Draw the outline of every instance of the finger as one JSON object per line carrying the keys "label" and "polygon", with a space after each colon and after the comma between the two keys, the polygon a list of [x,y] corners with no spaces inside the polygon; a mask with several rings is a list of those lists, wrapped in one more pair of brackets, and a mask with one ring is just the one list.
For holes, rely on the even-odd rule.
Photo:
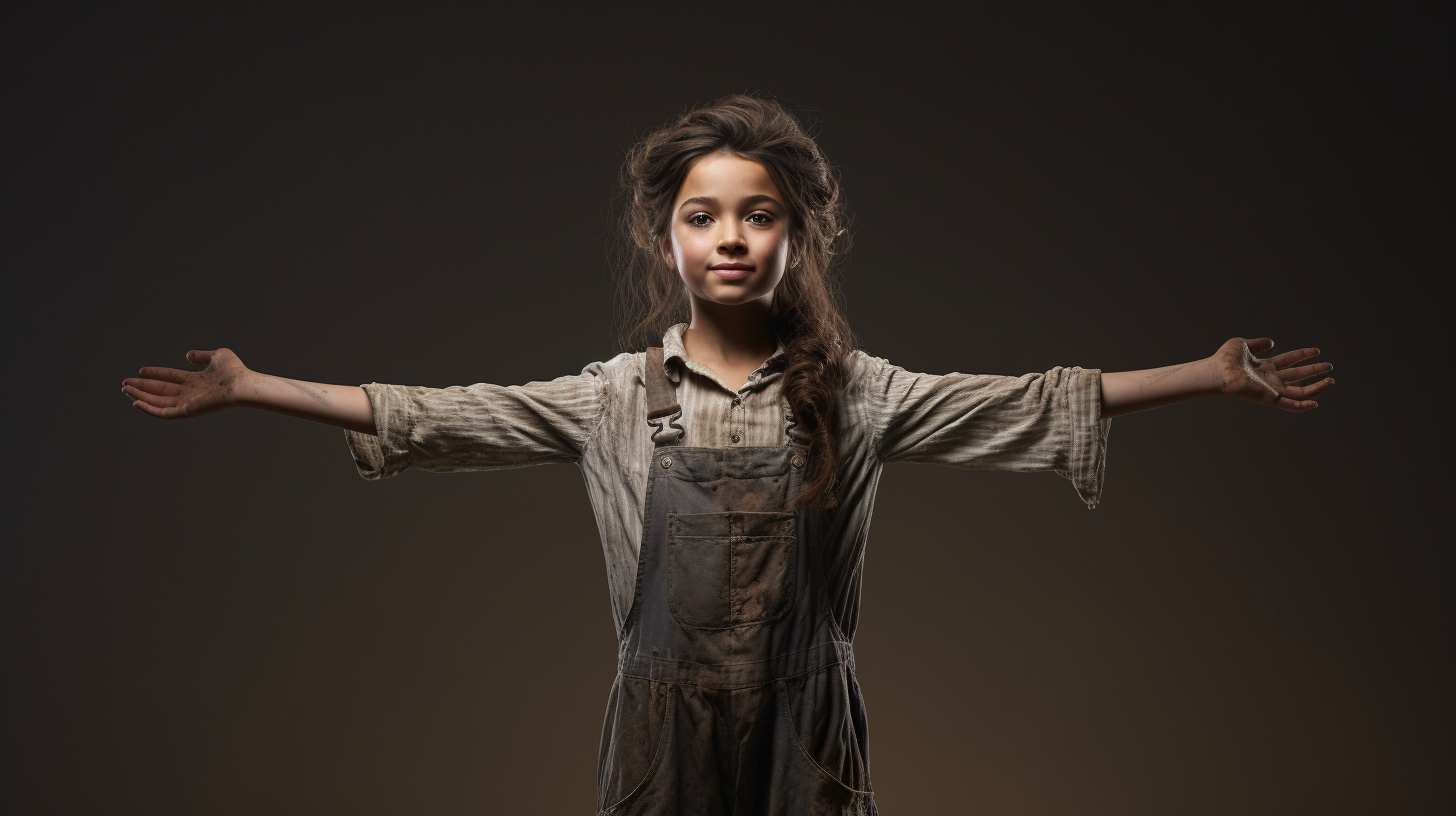
{"label": "finger", "polygon": [[194,373],[171,368],[159,367],[145,367],[138,370],[141,377],[166,381],[176,383],[180,383],[184,382],[189,374]]}
{"label": "finger", "polygon": [[173,408],[162,408],[154,406],[140,400],[132,402],[133,406],[142,412],[158,418],[167,419],[174,418],[177,414],[177,409]]}
{"label": "finger", "polygon": [[199,350],[192,350],[186,353],[186,358],[191,362],[204,366],[209,364],[215,351]]}
{"label": "finger", "polygon": [[1282,410],[1292,413],[1303,413],[1318,407],[1318,403],[1313,400],[1300,400],[1281,397],[1277,405]]}
{"label": "finger", "polygon": [[1269,359],[1278,368],[1283,368],[1305,360],[1311,359],[1319,355],[1320,351],[1316,348],[1303,348],[1278,355]]}
{"label": "finger", "polygon": [[1278,377],[1282,382],[1291,383],[1331,371],[1334,366],[1329,363],[1316,364],[1285,369],[1278,371]]}
{"label": "finger", "polygon": [[123,392],[132,398],[160,408],[169,408],[175,406],[177,401],[177,397],[154,394],[134,388],[130,386],[123,387]]}
{"label": "finger", "polygon": [[1270,350],[1274,345],[1274,341],[1269,338],[1245,338],[1244,341],[1251,351],[1256,355]]}
{"label": "finger", "polygon": [[123,381],[123,391],[127,386],[154,394],[169,396],[175,396],[181,392],[182,386],[178,384],[161,380],[137,378],[128,378]]}
{"label": "finger", "polygon": [[1293,399],[1299,400],[1314,396],[1334,384],[1334,378],[1326,378],[1307,386],[1292,386],[1285,388],[1284,395]]}

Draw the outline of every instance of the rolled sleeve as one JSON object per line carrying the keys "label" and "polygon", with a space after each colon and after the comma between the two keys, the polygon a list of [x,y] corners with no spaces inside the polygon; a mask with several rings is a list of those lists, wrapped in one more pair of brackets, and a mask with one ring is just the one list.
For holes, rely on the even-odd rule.
{"label": "rolled sleeve", "polygon": [[1067,401],[1067,421],[1070,427],[1071,439],[1066,468],[1055,470],[1058,474],[1069,479],[1090,510],[1100,502],[1104,481],[1106,450],[1111,419],[1101,417],[1100,369],[1064,368],[1068,376],[1065,392]]}
{"label": "rolled sleeve", "polygon": [[409,449],[403,442],[410,436],[413,423],[407,412],[413,403],[408,394],[409,386],[375,383],[361,385],[371,404],[376,431],[374,436],[349,429],[345,431],[346,442],[359,473],[364,479],[377,480],[398,474],[410,466]]}
{"label": "rolled sleeve", "polygon": [[593,363],[577,375],[511,386],[482,383],[442,388],[371,383],[361,386],[370,400],[377,434],[373,435],[346,430],[345,439],[361,478],[374,480],[390,477],[412,467],[432,471],[455,471],[511,468],[540,464],[577,461],[602,421],[605,397],[600,364]]}
{"label": "rolled sleeve", "polygon": [[871,370],[871,395],[876,398],[876,449],[881,461],[927,463],[967,469],[995,469],[1017,471],[1053,471],[1069,479],[1087,506],[1096,507],[1102,492],[1106,444],[1111,421],[1101,417],[1100,370],[1058,366],[1044,373],[1019,376],[953,373],[942,375],[914,373],[877,358]]}

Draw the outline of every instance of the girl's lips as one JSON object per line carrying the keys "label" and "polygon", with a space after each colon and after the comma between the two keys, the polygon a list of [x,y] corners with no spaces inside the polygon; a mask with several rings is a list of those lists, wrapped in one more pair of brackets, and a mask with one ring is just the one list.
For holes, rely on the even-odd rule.
{"label": "girl's lips", "polygon": [[721,278],[727,280],[737,280],[748,276],[753,270],[749,268],[715,267],[710,270]]}

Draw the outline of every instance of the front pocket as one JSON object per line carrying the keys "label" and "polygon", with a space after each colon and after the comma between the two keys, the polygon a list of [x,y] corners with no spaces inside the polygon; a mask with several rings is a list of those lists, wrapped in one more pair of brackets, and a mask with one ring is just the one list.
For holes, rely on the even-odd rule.
{"label": "front pocket", "polygon": [[777,700],[782,725],[794,744],[788,750],[797,760],[799,773],[786,769],[792,787],[818,790],[822,796],[848,803],[858,797],[868,797],[860,801],[871,801],[863,711],[854,677],[841,666],[832,666],[805,675],[779,680]]}
{"label": "front pocket", "polygon": [[795,514],[782,512],[729,512],[698,514],[668,513],[668,597],[670,613],[680,625],[691,628],[720,629],[763,623],[777,619],[793,607],[795,592]]}
{"label": "front pocket", "polygon": [[640,799],[650,786],[664,760],[664,753],[670,749],[675,706],[674,686],[652,682],[644,678],[626,677],[618,674],[608,704],[599,751],[597,803],[599,813],[617,815],[632,802]]}

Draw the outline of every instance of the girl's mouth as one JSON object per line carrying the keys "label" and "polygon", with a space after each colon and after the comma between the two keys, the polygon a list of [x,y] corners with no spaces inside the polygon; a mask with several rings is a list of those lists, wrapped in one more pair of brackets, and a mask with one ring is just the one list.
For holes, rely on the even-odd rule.
{"label": "girl's mouth", "polygon": [[737,280],[748,276],[754,270],[750,265],[734,263],[732,264],[721,264],[711,268],[712,272],[721,278],[727,280]]}

